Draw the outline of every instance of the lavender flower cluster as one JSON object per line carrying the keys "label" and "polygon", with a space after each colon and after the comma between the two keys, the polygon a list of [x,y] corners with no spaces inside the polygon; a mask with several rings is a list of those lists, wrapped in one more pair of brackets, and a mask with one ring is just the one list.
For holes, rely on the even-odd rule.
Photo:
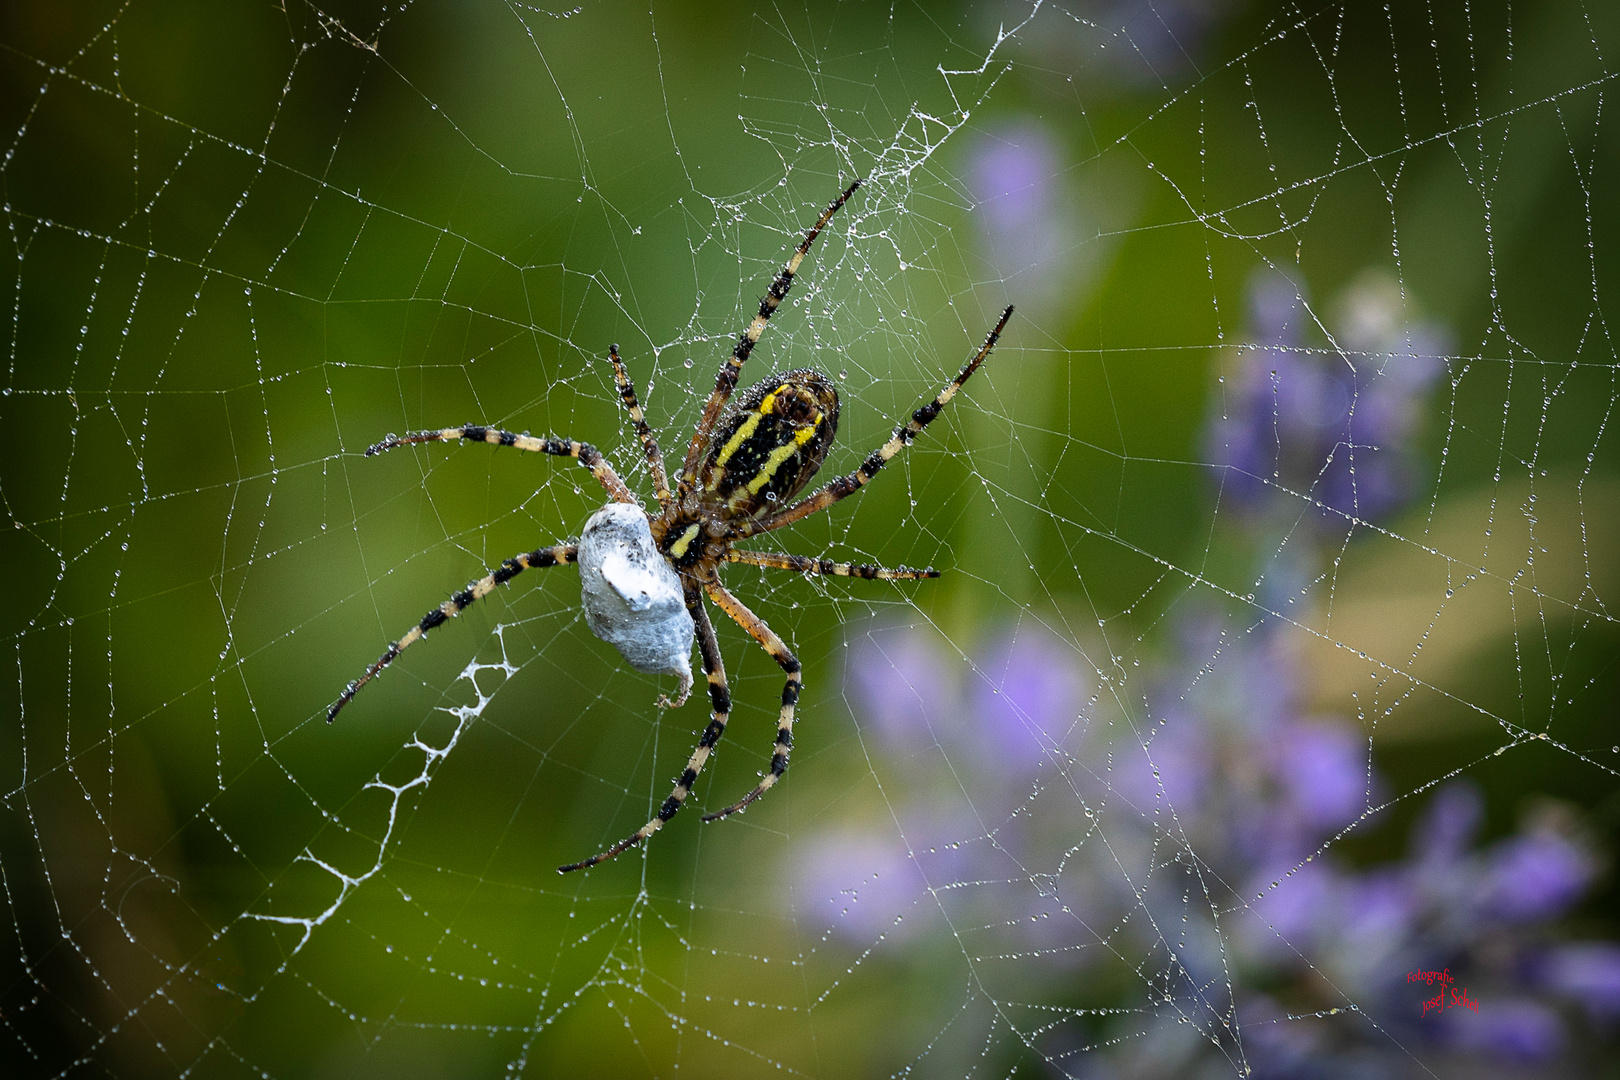
{"label": "lavender flower cluster", "polygon": [[[872,627],[855,642],[845,689],[889,797],[887,818],[863,832],[817,838],[810,853],[796,852],[792,891],[799,917],[855,947],[938,949],[945,934],[981,962],[980,979],[1005,966],[1011,998],[1113,979],[1127,1005],[1148,999],[1147,1018],[1053,1026],[1041,1048],[1056,1075],[1117,1076],[1197,1072],[1214,1053],[1265,1076],[1339,1075],[1336,1068],[1485,1055],[1524,1063],[1561,1061],[1580,1025],[1610,1033],[1620,1021],[1620,944],[1565,939],[1558,925],[1599,879],[1602,863],[1571,813],[1551,805],[1527,816],[1515,833],[1482,846],[1483,798],[1471,780],[1451,779],[1429,792],[1402,859],[1362,867],[1338,854],[1346,828],[1377,829],[1367,810],[1389,796],[1364,740],[1339,721],[1302,714],[1294,684],[1298,668],[1283,632],[1267,625],[1234,634],[1212,614],[1183,626],[1182,652],[1207,659],[1162,679],[1180,690],[1147,727],[1085,720],[1104,711],[1090,689],[1097,683],[1076,650],[1045,630],[1004,629],[967,662],[929,628]],[[1443,988],[1411,985],[1413,971],[1449,971],[1476,1006],[1424,1015],[1422,1004]]]}
{"label": "lavender flower cluster", "polygon": [[[1052,1075],[1109,1077],[1229,1074],[1298,1077],[1408,1075],[1414,1068],[1572,1064],[1586,1038],[1620,1031],[1620,944],[1571,938],[1566,920],[1607,870],[1573,810],[1549,802],[1530,811],[1511,835],[1483,843],[1484,794],[1470,778],[1453,776],[1406,794],[1390,792],[1367,736],[1340,717],[1309,715],[1299,688],[1307,675],[1287,621],[1202,607],[1193,601],[1151,678],[1106,646],[1027,622],[989,633],[975,649],[960,650],[930,626],[871,625],[852,638],[845,690],[878,790],[864,826],[795,852],[791,901],[799,918],[852,949],[957,950],[974,962],[972,983],[997,1000],[1048,1003],[1032,1039]],[[1411,495],[1416,459],[1411,444],[1428,389],[1442,371],[1440,330],[1405,326],[1385,284],[1366,280],[1350,290],[1335,352],[1302,349],[1312,318],[1297,289],[1268,276],[1253,289],[1254,332],[1209,431],[1228,495],[1261,514],[1270,498],[1298,508],[1302,491],[1329,511],[1362,519],[1395,510]],[[1401,858],[1369,864],[1348,858],[1343,840],[1384,828],[1393,793],[1422,805]],[[1324,557],[1307,538],[1288,549],[1298,578]],[[1263,552],[1277,588],[1289,568],[1273,547]]]}
{"label": "lavender flower cluster", "polygon": [[1374,520],[1407,501],[1416,485],[1417,468],[1411,444],[1426,392],[1444,371],[1447,337],[1436,322],[1407,322],[1400,287],[1395,280],[1374,271],[1348,289],[1334,333],[1329,333],[1300,286],[1273,271],[1256,276],[1249,295],[1250,330],[1232,369],[1224,375],[1206,440],[1208,460],[1223,468],[1222,492],[1249,509],[1297,509],[1301,494],[1320,507],[1322,521]]}

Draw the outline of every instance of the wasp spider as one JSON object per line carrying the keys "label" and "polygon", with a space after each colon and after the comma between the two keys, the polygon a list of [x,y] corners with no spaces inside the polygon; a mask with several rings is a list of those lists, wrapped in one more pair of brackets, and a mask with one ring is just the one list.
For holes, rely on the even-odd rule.
{"label": "wasp spider", "polygon": [[[831,379],[814,369],[797,369],[768,377],[731,401],[741,370],[819,233],[860,184],[858,179],[823,211],[774,280],[722,368],[692,436],[674,487],[616,346],[608,350],[618,390],[645,453],[660,510],[646,516],[657,550],[678,574],[686,608],[692,618],[711,703],[710,720],[668,798],[647,824],[601,853],[559,869],[562,873],[591,867],[645,841],[679,811],[728,723],[731,700],[716,634],[701,599],[705,596],[748,633],[786,673],[770,767],[746,797],[703,818],[711,822],[745,809],[778,782],[788,767],[796,705],[801,689],[801,665],[779,636],[719,582],[719,568],[727,561],[801,573],[892,580],[938,577],[935,569],[886,568],[735,548],[736,542],[788,526],[859,491],[939,414],[988,356],[1014,309],[1008,306],[968,364],[931,400],[921,406],[852,472],[789,505],[817,473],[834,439],[840,403]],[[580,545],[566,542],[516,556],[429,612],[351,684],[327,710],[329,723],[360,689],[411,644],[524,570],[576,562]],[[387,438],[367,450],[367,457],[407,444],[464,440],[577,459],[618,503],[641,504],[596,448],[587,443],[468,425]]]}

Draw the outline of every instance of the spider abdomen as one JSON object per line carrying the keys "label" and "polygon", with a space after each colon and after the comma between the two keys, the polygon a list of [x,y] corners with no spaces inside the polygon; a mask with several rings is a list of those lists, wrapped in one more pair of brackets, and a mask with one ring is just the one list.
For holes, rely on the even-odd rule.
{"label": "spider abdomen", "polygon": [[735,399],[721,418],[699,476],[700,498],[731,516],[750,517],[769,507],[781,507],[806,486],[820,468],[836,432],[840,402],[831,380],[814,369],[797,369],[765,379]]}

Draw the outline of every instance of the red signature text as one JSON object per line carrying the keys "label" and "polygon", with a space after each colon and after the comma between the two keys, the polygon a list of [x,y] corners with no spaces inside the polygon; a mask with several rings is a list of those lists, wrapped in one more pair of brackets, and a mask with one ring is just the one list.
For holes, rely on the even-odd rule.
{"label": "red signature text", "polygon": [[1455,981],[1448,968],[1438,971],[1417,971],[1408,973],[1407,980],[1409,984],[1419,982],[1431,985],[1437,981],[1444,986],[1449,986]]}
{"label": "red signature text", "polygon": [[1421,1015],[1426,1016],[1431,1012],[1439,1012],[1447,1009],[1466,1008],[1476,1013],[1480,1010],[1478,1000],[1470,996],[1465,988],[1452,987],[1442,991],[1434,997],[1423,1001]]}

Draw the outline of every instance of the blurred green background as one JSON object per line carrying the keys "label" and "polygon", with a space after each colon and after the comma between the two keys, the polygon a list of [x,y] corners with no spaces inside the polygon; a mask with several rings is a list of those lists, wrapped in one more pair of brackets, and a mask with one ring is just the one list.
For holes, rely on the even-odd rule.
{"label": "blurred green background", "polygon": [[[1156,980],[1117,972],[1090,985],[1033,949],[991,977],[964,927],[850,943],[784,900],[783,883],[810,842],[870,822],[904,840],[895,805],[923,780],[877,745],[844,684],[850,645],[876,626],[930,626],[965,667],[1000,626],[1042,626],[1074,652],[1097,690],[1073,712],[1131,747],[1159,716],[1143,687],[1189,658],[1177,622],[1191,605],[1243,624],[1277,613],[1262,586],[1294,547],[1321,546],[1287,633],[1306,708],[1363,734],[1389,804],[1331,846],[1359,866],[1397,857],[1432,785],[1462,770],[1484,790],[1488,839],[1551,796],[1576,817],[1605,876],[1616,823],[1614,345],[1608,319],[1620,225],[1611,193],[1620,147],[1605,116],[1620,26],[1607,8],[1557,2],[1368,10],[1255,3],[907,6],[137,3],[9,4],[0,14],[4,208],[3,561],[13,593],[3,619],[4,1059],[9,1075],[223,1076],[886,1075],[1129,1073],[1111,1063],[1105,1013],[1076,1025],[1098,1048],[1085,1063],[1054,1064],[1046,1020],[1007,1003],[1169,1016]],[[573,569],[528,573],[416,647],[328,727],[323,711],[345,684],[431,605],[509,555],[574,536],[602,496],[577,467],[478,446],[361,455],[385,433],[474,421],[594,441],[645,496],[651,489],[603,358],[618,342],[668,454],[683,448],[715,367],[797,234],[856,175],[869,182],[819,243],[749,372],[813,365],[838,376],[845,410],[829,470],[846,471],[963,362],[1006,302],[1021,308],[989,365],[911,453],[858,498],[782,537],[782,551],[947,569],[940,581],[886,586],[728,573],[731,586],[798,650],[808,673],[793,772],[746,817],[710,828],[683,814],[649,846],[583,876],[554,872],[636,828],[663,797],[703,721],[700,702],[660,715],[657,679],[635,673],[583,628]],[[1233,511],[1208,434],[1252,328],[1252,284],[1267,272],[1292,279],[1309,299],[1299,347],[1334,356],[1340,304],[1370,272],[1447,335],[1446,367],[1413,425],[1414,490],[1389,516],[1302,539],[1314,499],[1287,491],[1280,514]],[[693,801],[710,811],[735,799],[766,763],[781,674],[739,630],[718,627],[738,712]],[[1613,938],[1613,884],[1601,875],[1564,925],[1581,938]],[[995,189],[1004,146],[1038,147],[1028,180]],[[1596,1024],[1548,1069],[1586,1068],[1609,1036]],[[1481,585],[1448,610],[1441,594],[1472,573]]]}

